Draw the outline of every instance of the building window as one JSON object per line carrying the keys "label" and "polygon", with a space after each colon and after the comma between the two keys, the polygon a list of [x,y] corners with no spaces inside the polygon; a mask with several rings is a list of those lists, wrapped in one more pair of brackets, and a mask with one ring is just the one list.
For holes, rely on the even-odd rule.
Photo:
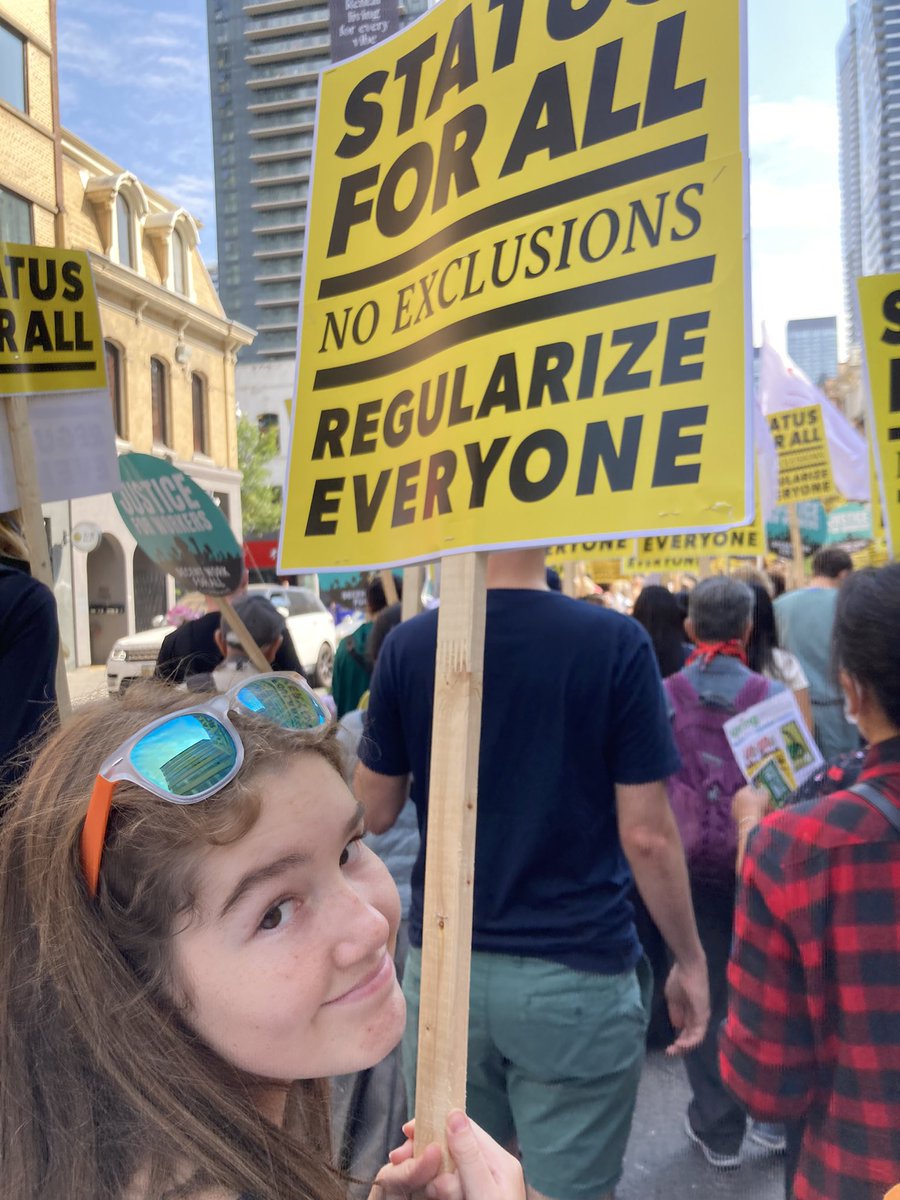
{"label": "building window", "polygon": [[116,215],[118,250],[118,261],[122,265],[135,269],[134,236],[131,210],[125,198],[120,191],[116,196]]}
{"label": "building window", "polygon": [[116,435],[122,439],[126,439],[125,410],[121,351],[113,342],[106,340],[104,344],[106,360],[107,377]]}
{"label": "building window", "polygon": [[33,242],[31,207],[30,203],[13,193],[0,186],[0,241],[24,244]]}
{"label": "building window", "polygon": [[187,295],[186,278],[186,248],[182,235],[175,229],[172,234],[173,277],[173,289],[180,294]]}
{"label": "building window", "polygon": [[274,445],[276,453],[280,453],[280,438],[279,419],[277,414],[271,413],[267,413],[261,415],[258,419],[258,427],[261,436],[265,436],[271,432],[273,436]]}
{"label": "building window", "polygon": [[194,454],[209,454],[207,431],[207,408],[206,385],[204,377],[194,372],[191,379],[192,393],[193,442]]}
{"label": "building window", "polygon": [[26,112],[26,92],[25,43],[24,39],[0,22],[0,98],[21,111]]}
{"label": "building window", "polygon": [[152,434],[154,444],[169,445],[168,414],[168,375],[166,365],[161,359],[153,357],[150,362],[151,386]]}

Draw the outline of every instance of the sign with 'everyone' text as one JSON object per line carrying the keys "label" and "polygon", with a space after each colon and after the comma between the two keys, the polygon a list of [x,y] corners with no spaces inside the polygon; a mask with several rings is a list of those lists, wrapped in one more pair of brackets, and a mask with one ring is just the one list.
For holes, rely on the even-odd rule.
{"label": "sign with 'everyone' text", "polygon": [[323,71],[301,302],[300,359],[280,561],[284,570],[407,563],[467,549],[722,528],[752,519],[748,428],[744,12],[743,0],[445,0],[414,24],[368,53]]}
{"label": "sign with 'everyone' text", "polygon": [[778,458],[778,504],[784,504],[815,499],[828,499],[836,495],[826,430],[821,403],[770,413],[768,420]]}

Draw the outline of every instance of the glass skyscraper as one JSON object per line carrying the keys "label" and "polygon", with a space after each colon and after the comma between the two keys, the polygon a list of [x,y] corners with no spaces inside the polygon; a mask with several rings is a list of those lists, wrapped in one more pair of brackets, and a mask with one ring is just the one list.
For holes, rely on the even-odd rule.
{"label": "glass skyscraper", "polygon": [[[328,0],[207,0],[217,214],[219,295],[228,314],[259,332],[255,343],[241,353],[241,364],[294,360],[296,346],[298,298],[314,136],[319,71],[331,62]],[[407,0],[400,13],[408,20],[428,8],[427,0]]]}
{"label": "glass skyscraper", "polygon": [[850,342],[858,346],[861,340],[856,309],[855,280],[859,276],[900,270],[900,0],[849,0],[847,26],[837,49],[838,89],[841,129],[841,177],[843,252],[847,310],[850,320]]}
{"label": "glass skyscraper", "polygon": [[790,320],[787,325],[787,348],[789,356],[804,372],[815,385],[820,386],[826,381],[836,377],[838,365],[837,317],[831,317]]}

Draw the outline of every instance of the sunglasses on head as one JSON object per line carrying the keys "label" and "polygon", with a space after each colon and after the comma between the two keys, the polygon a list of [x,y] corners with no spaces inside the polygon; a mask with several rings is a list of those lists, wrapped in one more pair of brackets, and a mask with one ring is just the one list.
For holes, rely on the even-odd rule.
{"label": "sunglasses on head", "polygon": [[326,724],[330,716],[318,697],[298,675],[291,673],[267,673],[244,678],[227,692],[155,720],[138,731],[105,760],[98,771],[81,834],[81,864],[90,895],[96,898],[101,863],[115,786],[128,780],[162,799],[181,806],[197,803],[217,793],[237,776],[245,756],[240,736],[227,715],[234,710],[256,716],[286,730],[313,730]]}

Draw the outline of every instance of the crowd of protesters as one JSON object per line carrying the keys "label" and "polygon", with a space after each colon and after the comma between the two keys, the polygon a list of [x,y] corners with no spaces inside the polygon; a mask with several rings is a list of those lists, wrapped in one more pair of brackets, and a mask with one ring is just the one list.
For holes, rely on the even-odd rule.
{"label": "crowd of protesters", "polygon": [[[648,584],[630,614],[563,595],[548,578],[541,549],[489,556],[475,869],[466,1110],[447,1117],[448,1165],[435,1145],[413,1151],[417,1040],[430,770],[438,610],[403,621],[378,580],[368,588],[366,623],[338,650],[333,702],[297,675],[283,617],[260,595],[237,598],[234,609],[276,672],[261,676],[228,621],[210,613],[162,649],[157,679],[54,725],[50,630],[26,723],[6,733],[0,863],[0,1194],[13,1200],[296,1200],[406,1200],[611,1200],[622,1171],[648,1039],[684,1061],[692,1099],[677,1121],[712,1171],[740,1169],[746,1141],[784,1158],[788,1200],[881,1200],[900,1178],[900,565],[857,572],[842,550],[820,552],[809,587],[783,594],[762,574],[704,579],[685,596]],[[827,760],[824,769],[779,811],[744,781],[724,737],[727,718],[784,691],[792,691]],[[36,614],[43,608],[22,561],[0,566]]]}

